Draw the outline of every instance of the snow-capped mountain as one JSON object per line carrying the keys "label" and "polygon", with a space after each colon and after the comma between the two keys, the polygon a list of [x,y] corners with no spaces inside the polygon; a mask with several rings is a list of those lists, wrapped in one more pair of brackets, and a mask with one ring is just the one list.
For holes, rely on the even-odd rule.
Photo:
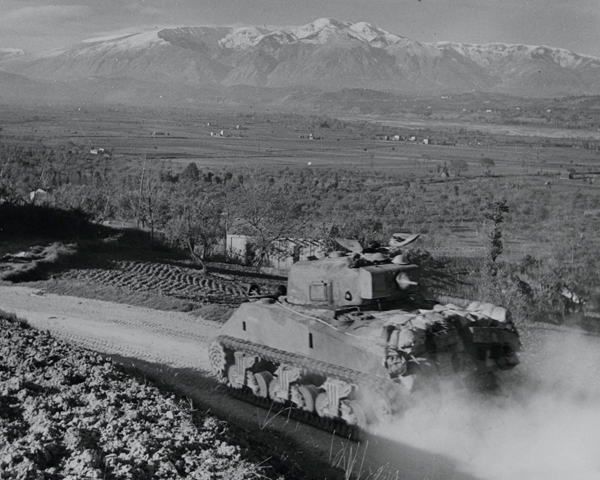
{"label": "snow-capped mountain", "polygon": [[270,30],[256,27],[248,27],[234,28],[222,39],[218,43],[220,47],[225,49],[244,50],[268,41],[283,45],[295,43],[319,45],[324,45],[333,38],[343,36],[364,42],[376,47],[384,47],[401,41],[401,37],[375,27],[368,23],[362,22],[353,24],[325,18],[321,18],[312,23],[287,30],[283,29]]}
{"label": "snow-capped mountain", "polygon": [[597,58],[590,56],[580,55],[565,49],[545,46],[519,45],[499,43],[485,44],[487,45],[462,44],[447,42],[440,42],[436,45],[441,48],[451,48],[483,66],[490,65],[490,59],[497,61],[521,59],[519,60],[543,59],[559,65],[564,68],[577,68],[588,62],[598,62]]}
{"label": "snow-capped mountain", "polygon": [[363,88],[393,92],[430,94],[481,91],[542,96],[569,94],[600,94],[600,59],[575,53],[561,48],[496,43],[487,45],[460,44],[447,42],[431,43],[418,42],[389,32],[365,22],[353,23],[323,18],[303,26],[282,28],[252,27],[184,27],[90,39],[68,48],[32,57],[0,55],[0,70],[43,81],[80,82],[90,78],[101,79],[127,78],[147,82],[204,87],[247,85],[258,87],[308,86],[330,91],[346,88]]}

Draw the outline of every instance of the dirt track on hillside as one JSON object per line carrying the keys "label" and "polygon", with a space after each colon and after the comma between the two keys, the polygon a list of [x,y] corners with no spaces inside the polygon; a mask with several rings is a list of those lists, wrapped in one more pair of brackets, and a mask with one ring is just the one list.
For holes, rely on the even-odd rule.
{"label": "dirt track on hillside", "polygon": [[[211,339],[218,333],[221,324],[195,317],[186,313],[161,311],[115,303],[46,293],[42,290],[25,287],[0,286],[0,309],[26,319],[31,326],[41,330],[46,330],[61,339],[108,355],[127,366],[133,366],[152,379],[171,387],[190,398],[196,408],[207,410],[252,432],[259,442],[274,444],[273,452],[285,445],[299,458],[289,460],[303,464],[317,478],[339,478],[326,464],[344,455],[350,442],[276,414],[230,397],[224,386],[217,383],[210,373],[207,352]],[[307,452],[314,458],[307,460]],[[354,456],[358,449],[353,446]]]}
{"label": "dirt track on hillside", "polygon": [[[161,311],[115,303],[46,293],[42,290],[25,287],[0,286],[0,309],[25,319],[35,328],[49,331],[57,337],[107,355],[127,366],[133,366],[151,379],[174,389],[189,398],[194,408],[208,411],[246,430],[251,438],[270,448],[287,462],[299,463],[316,479],[344,478],[327,466],[336,465],[357,473],[382,471],[380,479],[395,478],[396,473],[404,480],[446,480],[484,480],[517,478],[513,475],[492,474],[496,455],[464,458],[430,446],[430,440],[424,446],[415,442],[432,428],[411,425],[412,414],[393,426],[392,441],[377,435],[365,435],[359,444],[286,418],[285,414],[272,412],[232,398],[224,386],[218,383],[209,372],[207,352],[211,339],[218,334],[221,324],[192,316],[186,313]],[[589,387],[590,376],[584,384],[564,373],[564,369],[588,371],[591,367],[581,366],[581,358],[571,359],[569,354],[580,351],[584,344],[562,346],[562,341],[595,342],[599,340],[573,333],[565,340],[566,330],[537,330],[522,337],[527,345],[522,357],[523,363],[519,370],[532,372],[547,364],[551,372],[551,386],[558,381],[567,382],[562,390],[577,399],[557,400],[560,406],[575,411],[589,407],[578,405],[588,397],[597,398],[596,391]],[[501,406],[484,406],[459,404],[458,418],[472,411],[473,425],[490,423],[490,412],[502,419],[506,417],[506,406],[510,404],[514,415],[523,413],[526,418],[540,416],[542,411],[538,409],[528,410],[510,397],[493,399]],[[440,431],[451,436],[470,431],[469,421],[457,430],[453,423],[444,431],[446,419],[443,409],[439,411],[425,411],[422,418],[433,424],[432,434]],[[537,372],[535,389],[528,388],[514,398],[522,397],[523,392],[548,400],[548,393],[541,388],[545,377]],[[584,345],[592,359],[597,356],[597,342]],[[539,458],[522,455],[525,466],[533,462],[538,466]],[[561,437],[562,442],[573,443],[580,435]],[[518,434],[519,430],[515,425],[498,429]],[[581,455],[584,461],[596,456],[584,449]],[[565,467],[559,455],[554,467]],[[551,348],[542,347],[551,340],[557,344]],[[586,416],[581,428],[585,430],[589,421]],[[550,427],[540,420],[542,430]],[[533,433],[525,431],[527,442]]]}
{"label": "dirt track on hillside", "polygon": [[340,473],[327,468],[327,464],[362,473],[381,471],[388,473],[380,478],[393,478],[399,468],[407,480],[430,478],[436,480],[447,478],[474,480],[470,475],[463,475],[449,459],[404,445],[390,444],[376,436],[366,435],[359,444],[286,418],[285,414],[275,413],[243,402],[231,397],[224,386],[216,382],[210,373],[207,352],[211,339],[218,333],[221,324],[192,316],[186,313],[161,311],[115,303],[46,293],[42,290],[25,287],[0,286],[0,309],[25,319],[35,328],[49,331],[57,337],[78,345],[103,353],[128,366],[133,366],[149,378],[168,385],[192,400],[195,408],[207,410],[245,429],[261,443],[271,444],[274,452],[285,448],[290,460],[300,463],[317,479],[340,478]]}
{"label": "dirt track on hillside", "polygon": [[15,313],[36,328],[49,331],[60,338],[105,353],[137,358],[175,368],[194,368],[209,371],[206,353],[208,344],[221,326],[217,323],[197,318],[184,313],[161,311],[96,300],[50,294],[45,293],[41,290],[24,287],[0,287],[0,308],[5,311]]}

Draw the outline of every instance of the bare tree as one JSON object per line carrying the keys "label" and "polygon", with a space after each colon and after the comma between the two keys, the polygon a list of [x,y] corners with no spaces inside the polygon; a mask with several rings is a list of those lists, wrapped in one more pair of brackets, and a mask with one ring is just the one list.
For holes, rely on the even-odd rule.
{"label": "bare tree", "polygon": [[467,171],[469,167],[467,162],[463,159],[452,159],[450,163],[450,167],[453,172],[454,172],[456,176],[459,176],[463,173]]}
{"label": "bare tree", "polygon": [[481,158],[480,163],[485,170],[485,175],[490,175],[491,171],[489,170],[493,167],[495,167],[495,163],[492,159],[488,157],[483,157],[485,158]]}
{"label": "bare tree", "polygon": [[289,184],[285,190],[279,189],[275,186],[252,179],[235,191],[235,196],[230,203],[232,211],[237,219],[237,229],[243,234],[250,236],[254,255],[252,262],[257,265],[262,265],[272,256],[282,256],[288,252],[281,251],[282,240],[302,235],[306,226],[306,219],[302,212],[302,203]]}
{"label": "bare tree", "polygon": [[193,196],[179,195],[171,198],[171,208],[164,226],[165,235],[170,243],[187,249],[191,256],[195,260],[207,271],[207,267],[205,261],[215,247],[224,236],[224,220],[222,214],[222,208],[218,201],[207,194]]}

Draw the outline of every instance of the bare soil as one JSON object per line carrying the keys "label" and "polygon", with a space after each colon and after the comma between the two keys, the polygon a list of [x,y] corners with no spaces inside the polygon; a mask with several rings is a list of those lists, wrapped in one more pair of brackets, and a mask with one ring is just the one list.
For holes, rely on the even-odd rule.
{"label": "bare soil", "polygon": [[41,287],[47,292],[106,300],[158,309],[192,312],[197,316],[224,322],[241,303],[247,300],[250,287],[255,284],[263,294],[274,293],[280,285],[285,284],[285,279],[262,273],[256,268],[230,264],[210,263],[210,273],[206,272],[196,264],[177,252],[152,250],[146,247],[138,248],[113,244],[110,238],[96,241],[67,244],[60,242],[50,242],[39,239],[35,242],[17,241],[0,241],[0,280],[7,284],[28,282],[28,286]]}
{"label": "bare soil", "polygon": [[220,323],[206,320],[181,312],[167,312],[97,300],[51,294],[38,289],[1,286],[0,291],[0,309],[27,320],[30,325],[68,342],[109,356],[119,362],[130,367],[190,398],[197,409],[210,412],[253,433],[257,445],[266,444],[276,453],[286,458],[289,465],[281,470],[289,469],[293,465],[301,465],[309,478],[338,478],[342,472],[327,465],[337,453],[347,448],[348,441],[296,422],[292,423],[285,417],[231,398],[225,388],[216,382],[210,373],[207,350],[211,340],[219,331]]}
{"label": "bare soil", "polygon": [[[213,273],[207,275],[182,261],[136,256],[128,258],[125,253],[97,259],[97,263],[62,265],[52,273],[54,280],[39,281],[28,286],[0,285],[0,309],[26,319],[36,329],[48,331],[55,337],[103,354],[156,382],[190,399],[193,409],[211,413],[244,431],[249,443],[265,461],[272,453],[277,472],[288,478],[334,479],[352,475],[381,480],[398,477],[405,480],[430,479],[482,480],[464,472],[459,464],[447,456],[381,437],[376,432],[363,436],[359,444],[286,418],[285,413],[266,410],[232,398],[225,387],[217,382],[210,372],[207,352],[211,339],[218,334],[223,318],[214,321],[198,314],[203,309],[224,308],[232,311],[245,297],[245,287],[258,282],[267,290],[282,281],[259,275],[250,269],[213,265]],[[541,353],[543,344],[551,337],[562,337],[571,333],[564,328],[521,325],[524,350],[518,374],[549,362]],[[199,308],[191,312],[156,309],[125,303],[140,292],[156,298],[173,298]],[[97,299],[96,291],[128,292],[119,303]],[[59,295],[46,290],[44,286],[55,288],[58,281],[74,287],[72,295]],[[56,246],[37,253],[58,251]]]}
{"label": "bare soil", "polygon": [[158,388],[141,377],[129,374],[105,357],[58,340],[46,332],[31,329],[24,323],[0,318],[0,470],[2,478],[29,479],[95,478],[109,479],[234,478],[241,479],[261,477],[279,478],[278,468],[258,456],[248,460],[250,450],[239,448],[240,439],[228,429],[226,423],[206,414],[198,414],[190,403]]}
{"label": "bare soil", "polygon": [[[0,286],[0,309],[18,314],[37,329],[49,332],[55,337],[103,354],[143,375],[147,378],[188,398],[192,409],[213,414],[242,430],[251,449],[264,461],[274,463],[276,471],[286,478],[338,479],[348,475],[375,480],[393,479],[398,472],[404,480],[433,479],[482,480],[465,472],[457,462],[446,456],[380,437],[377,432],[363,435],[359,444],[286,418],[285,413],[275,413],[232,398],[225,387],[217,382],[209,371],[207,352],[210,341],[219,331],[220,323],[199,318],[185,312],[169,312],[97,300],[46,293],[42,290],[19,286]],[[549,335],[565,335],[569,330],[548,327],[543,329],[522,329],[525,346],[522,369],[526,370],[548,360],[536,353]]]}
{"label": "bare soil", "polygon": [[184,266],[162,263],[134,261],[119,261],[113,263],[113,269],[75,269],[65,273],[62,277],[66,279],[83,280],[87,282],[111,285],[126,289],[140,292],[151,291],[155,294],[179,298],[201,303],[215,303],[235,306],[246,299],[247,293],[250,283],[237,281],[218,274],[206,275],[200,270]]}

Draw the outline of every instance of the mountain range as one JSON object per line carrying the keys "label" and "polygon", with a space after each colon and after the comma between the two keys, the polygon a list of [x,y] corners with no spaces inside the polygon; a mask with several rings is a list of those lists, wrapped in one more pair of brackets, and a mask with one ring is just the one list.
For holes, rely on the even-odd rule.
{"label": "mountain range", "polygon": [[[60,96],[63,88],[69,98],[88,98],[93,95],[99,100],[119,100],[152,98],[162,92],[167,96],[177,96],[179,102],[193,102],[195,97],[209,91],[226,95],[230,88],[238,86],[335,92],[344,89],[366,89],[397,94],[435,95],[449,93],[487,92],[523,96],[600,95],[600,59],[559,48],[498,43],[479,45],[444,42],[424,43],[394,34],[365,22],[353,23],[323,18],[303,26],[276,29],[263,27],[183,27],[89,39],[67,48],[30,56],[19,49],[0,48],[0,98],[7,98],[15,85],[22,90],[24,85],[53,84],[44,90]],[[35,95],[36,88],[32,87],[29,95]]]}

